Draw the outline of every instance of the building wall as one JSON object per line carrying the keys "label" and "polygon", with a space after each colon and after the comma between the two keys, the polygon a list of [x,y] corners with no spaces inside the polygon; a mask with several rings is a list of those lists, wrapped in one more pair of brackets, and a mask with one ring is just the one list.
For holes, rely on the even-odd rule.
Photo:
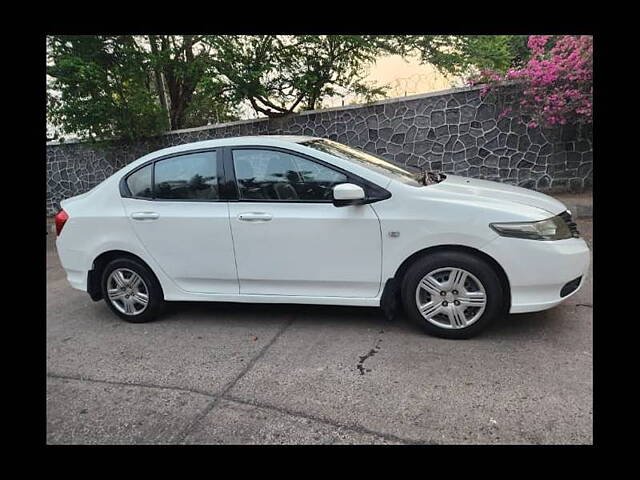
{"label": "building wall", "polygon": [[396,164],[417,166],[454,174],[497,181],[546,192],[580,191],[592,188],[592,130],[572,125],[559,126],[552,129],[528,128],[515,113],[500,116],[507,106],[518,104],[518,95],[514,85],[498,88],[492,95],[481,97],[479,88],[463,88],[387,100],[367,105],[357,105],[302,113],[276,119],[259,119],[171,132],[161,136],[132,143],[110,142],[47,144],[47,214],[56,214],[61,200],[85,192],[127,164],[150,152],[173,145],[216,138],[251,135],[297,134],[324,137],[375,153]]}

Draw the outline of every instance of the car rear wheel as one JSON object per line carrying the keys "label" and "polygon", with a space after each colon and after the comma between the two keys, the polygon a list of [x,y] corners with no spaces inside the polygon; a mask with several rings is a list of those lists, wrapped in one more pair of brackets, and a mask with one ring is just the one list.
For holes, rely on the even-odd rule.
{"label": "car rear wheel", "polygon": [[162,291],[158,281],[148,267],[131,258],[115,259],[106,265],[102,275],[102,286],[103,298],[112,311],[127,322],[136,323],[143,323],[155,319],[161,311],[164,303]]}
{"label": "car rear wheel", "polygon": [[481,259],[465,252],[448,252],[442,251],[422,257],[409,267],[404,277],[402,285],[402,300],[408,316],[417,323],[428,333],[440,337],[458,339],[474,337],[483,330],[503,312],[504,293],[498,276],[491,266]]}

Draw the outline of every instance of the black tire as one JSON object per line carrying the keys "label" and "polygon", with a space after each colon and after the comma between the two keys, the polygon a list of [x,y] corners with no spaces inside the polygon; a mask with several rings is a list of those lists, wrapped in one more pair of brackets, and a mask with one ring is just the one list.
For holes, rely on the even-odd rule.
{"label": "black tire", "polygon": [[[101,283],[102,294],[105,301],[111,310],[117,315],[124,320],[131,323],[144,323],[154,320],[162,311],[164,307],[164,296],[160,285],[157,279],[151,270],[144,264],[132,258],[121,258],[110,261],[105,267],[102,274]],[[107,292],[107,281],[113,270],[124,268],[132,271],[141,277],[148,293],[148,302],[145,308],[139,314],[129,315],[123,313],[116,308],[111,301]]]}
{"label": "black tire", "polygon": [[[401,292],[402,302],[406,313],[409,318],[420,325],[428,334],[444,338],[457,339],[466,339],[477,335],[505,311],[504,304],[505,295],[499,277],[493,268],[482,259],[466,252],[450,251],[440,251],[435,253],[428,254],[416,260],[407,270],[402,281]],[[486,293],[486,303],[484,311],[481,316],[467,327],[457,328],[450,328],[440,327],[430,322],[420,313],[416,300],[416,292],[419,283],[425,275],[438,269],[447,267],[458,268],[468,271],[482,283]]]}

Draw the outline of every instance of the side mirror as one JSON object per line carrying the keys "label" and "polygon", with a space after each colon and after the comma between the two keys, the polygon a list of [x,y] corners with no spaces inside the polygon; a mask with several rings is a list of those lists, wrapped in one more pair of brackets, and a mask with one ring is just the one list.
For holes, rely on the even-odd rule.
{"label": "side mirror", "polygon": [[333,187],[333,195],[334,199],[333,204],[337,207],[352,205],[358,205],[363,203],[365,199],[365,193],[362,187],[349,183],[343,183]]}

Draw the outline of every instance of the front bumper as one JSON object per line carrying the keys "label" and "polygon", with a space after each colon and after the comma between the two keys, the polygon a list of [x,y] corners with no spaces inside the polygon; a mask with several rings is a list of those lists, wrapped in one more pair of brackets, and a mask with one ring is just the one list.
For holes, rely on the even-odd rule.
{"label": "front bumper", "polygon": [[[556,241],[541,241],[502,237],[498,237],[481,249],[495,259],[504,269],[510,284],[511,294],[511,304],[510,313],[534,312],[554,307],[576,293],[582,286],[588,273],[590,262],[590,251],[585,241],[580,238],[574,238]],[[565,296],[560,295],[565,284],[581,276],[580,286]]]}

